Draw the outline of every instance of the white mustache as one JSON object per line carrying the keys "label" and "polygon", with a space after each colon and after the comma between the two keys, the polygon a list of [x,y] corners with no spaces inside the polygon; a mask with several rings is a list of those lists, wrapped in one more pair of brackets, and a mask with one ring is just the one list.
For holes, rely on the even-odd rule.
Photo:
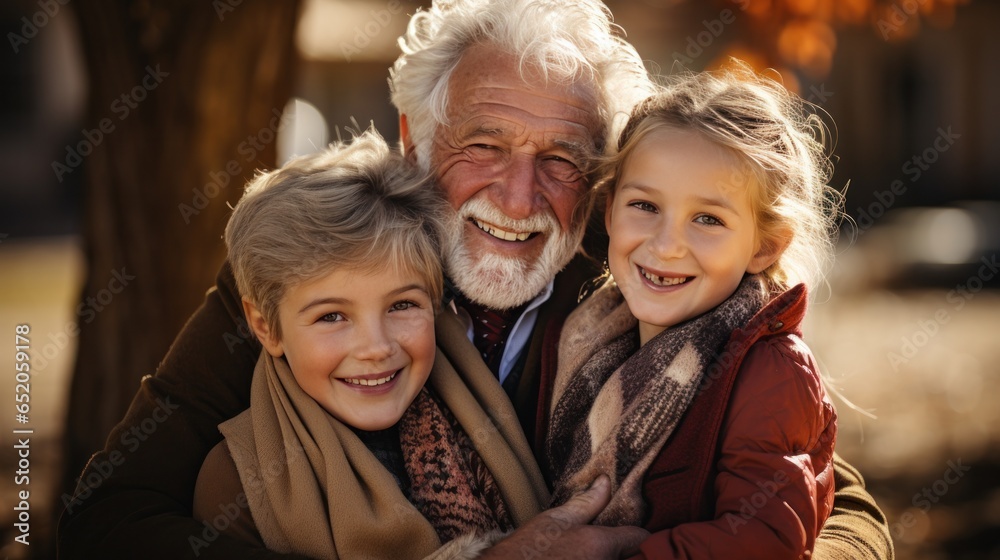
{"label": "white mustache", "polygon": [[510,218],[492,203],[485,199],[475,198],[467,201],[459,208],[458,215],[463,221],[474,218],[509,231],[531,232],[550,233],[559,229],[559,225],[556,219],[550,212],[538,212],[524,219],[516,220]]}
{"label": "white mustache", "polygon": [[[467,200],[450,218],[444,247],[446,273],[461,292],[472,300],[496,309],[509,309],[529,301],[539,293],[572,258],[576,252],[585,230],[585,221],[565,232],[551,211],[541,211],[525,219],[517,220],[509,218],[494,204],[483,198]],[[472,254],[466,245],[467,222],[473,218],[508,231],[540,233],[546,235],[545,244],[540,255],[528,261],[516,256],[508,256],[488,251]]]}

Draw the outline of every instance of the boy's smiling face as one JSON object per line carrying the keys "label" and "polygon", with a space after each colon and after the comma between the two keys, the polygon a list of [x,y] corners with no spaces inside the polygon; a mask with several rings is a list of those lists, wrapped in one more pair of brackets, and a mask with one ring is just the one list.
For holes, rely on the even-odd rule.
{"label": "boy's smiling face", "polygon": [[610,237],[608,262],[611,273],[639,322],[641,343],[645,342],[665,329],[711,310],[733,294],[744,274],[761,272],[777,257],[759,250],[755,223],[747,188],[755,188],[746,181],[735,157],[693,131],[663,128],[651,132],[640,141],[625,163],[606,212],[606,223]]}
{"label": "boy's smiling face", "polygon": [[434,309],[429,292],[420,275],[405,269],[397,271],[387,267],[378,271],[336,270],[289,287],[278,306],[278,319],[281,331],[280,338],[272,335],[262,317],[252,304],[245,302],[252,326],[268,352],[275,357],[284,355],[299,386],[328,412],[339,420],[358,429],[369,431],[389,428],[399,420],[426,382],[435,358]]}

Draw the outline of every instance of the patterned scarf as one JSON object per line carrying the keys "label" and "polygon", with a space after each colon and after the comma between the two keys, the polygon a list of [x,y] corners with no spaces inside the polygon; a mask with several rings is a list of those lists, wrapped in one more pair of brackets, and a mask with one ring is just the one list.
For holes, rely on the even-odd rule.
{"label": "patterned scarf", "polygon": [[602,474],[608,475],[612,482],[613,498],[594,523],[613,526],[642,525],[646,508],[641,492],[644,475],[685,413],[707,371],[732,359],[724,347],[734,331],[746,324],[768,299],[759,277],[747,275],[730,298],[703,315],[667,329],[640,347],[636,320],[628,308],[619,289],[612,282],[601,287],[567,318],[560,343],[557,372],[545,449],[546,458],[555,483],[552,505],[559,505]]}
{"label": "patterned scarf", "polygon": [[432,524],[443,543],[467,533],[497,530],[506,531],[513,528],[513,523],[492,476],[475,450],[470,440],[449,411],[424,387],[399,422],[399,433],[405,468],[410,480],[409,499]]}
{"label": "patterned scarf", "polygon": [[252,381],[250,410],[220,425],[238,470],[256,527],[269,550],[321,558],[425,558],[455,536],[509,529],[513,524],[496,484],[471,442],[442,400],[424,388],[401,418],[399,428],[406,473],[411,482],[408,500],[391,474],[350,428],[332,417],[298,386],[284,358],[274,359],[263,351]]}

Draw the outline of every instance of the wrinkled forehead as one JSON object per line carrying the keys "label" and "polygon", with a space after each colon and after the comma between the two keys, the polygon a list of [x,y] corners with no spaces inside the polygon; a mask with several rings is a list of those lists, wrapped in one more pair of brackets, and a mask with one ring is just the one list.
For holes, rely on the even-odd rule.
{"label": "wrinkled forehead", "polygon": [[536,69],[529,66],[520,69],[515,57],[490,46],[478,45],[469,48],[451,75],[449,83],[448,110],[449,124],[457,129],[481,128],[515,136],[535,132],[548,135],[569,135],[589,138],[592,143],[599,142],[604,130],[600,115],[598,89],[592,78],[564,79],[553,76],[547,79]]}

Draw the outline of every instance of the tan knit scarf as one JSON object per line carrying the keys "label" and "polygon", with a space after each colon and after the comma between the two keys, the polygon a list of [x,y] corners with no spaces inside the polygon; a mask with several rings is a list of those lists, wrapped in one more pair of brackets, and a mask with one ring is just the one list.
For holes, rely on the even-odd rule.
{"label": "tan knit scarf", "polygon": [[565,502],[573,493],[586,487],[602,473],[612,480],[612,500],[594,523],[614,526],[643,524],[646,508],[641,491],[644,475],[687,409],[706,370],[724,358],[724,346],[734,331],[747,323],[766,301],[766,295],[758,276],[747,276],[729,299],[707,313],[663,331],[640,347],[636,320],[613,282],[601,287],[569,316],[562,332],[546,447],[546,458],[554,480],[553,506]]}
{"label": "tan knit scarf", "polygon": [[[275,360],[263,352],[252,383],[250,409],[221,425],[246,494],[254,522],[269,550],[321,558],[424,558],[438,550],[442,543],[460,534],[484,533],[522,523],[537,513],[547,497],[535,464],[520,459],[527,442],[517,442],[518,454],[506,444],[519,427],[490,417],[485,411],[510,407],[501,389],[470,392],[466,385],[469,379],[458,374],[439,350],[428,384],[434,391],[423,390],[400,421],[401,445],[411,485],[411,503],[385,468],[350,428],[333,418],[298,386],[284,358]],[[496,385],[485,366],[475,373]]]}

